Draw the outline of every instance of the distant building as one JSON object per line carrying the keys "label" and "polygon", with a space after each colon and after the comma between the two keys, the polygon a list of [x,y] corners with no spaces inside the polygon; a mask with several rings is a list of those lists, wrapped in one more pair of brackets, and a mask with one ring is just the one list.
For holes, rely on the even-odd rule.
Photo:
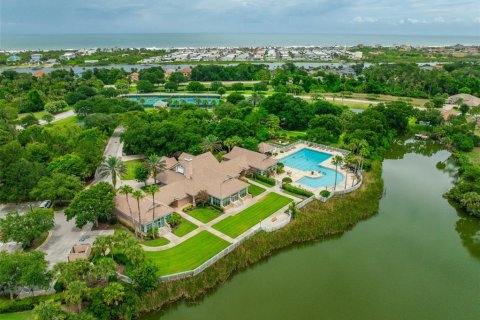
{"label": "distant building", "polygon": [[22,58],[20,56],[16,55],[12,55],[8,57],[7,60],[9,62],[16,62],[22,60]]}
{"label": "distant building", "polygon": [[35,72],[32,75],[33,77],[38,78],[42,77],[48,73],[42,70],[40,70]]}
{"label": "distant building", "polygon": [[42,54],[31,54],[31,61],[35,63],[41,62],[40,61],[43,56]]}
{"label": "distant building", "polygon": [[130,80],[130,82],[133,82],[131,83],[136,82],[139,80],[139,73],[135,72],[133,72],[128,76]]}
{"label": "distant building", "polygon": [[447,100],[447,104],[450,104],[459,105],[463,103],[466,104],[471,107],[478,106],[480,105],[480,98],[474,96],[469,94],[455,94],[457,95],[450,96]]}
{"label": "distant building", "polygon": [[72,52],[68,52],[66,53],[65,53],[59,58],[63,60],[68,60],[72,59],[76,57],[76,54]]}
{"label": "distant building", "polygon": [[183,74],[186,77],[190,77],[192,72],[192,69],[188,68],[184,68],[178,71]]}

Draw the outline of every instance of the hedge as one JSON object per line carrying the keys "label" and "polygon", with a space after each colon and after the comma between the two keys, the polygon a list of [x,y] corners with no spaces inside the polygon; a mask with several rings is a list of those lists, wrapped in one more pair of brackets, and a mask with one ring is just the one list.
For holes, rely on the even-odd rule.
{"label": "hedge", "polygon": [[269,185],[274,186],[276,185],[276,180],[272,178],[267,177],[262,175],[255,175],[254,177],[255,179],[265,183]]}
{"label": "hedge", "polygon": [[32,297],[28,297],[18,300],[14,300],[0,299],[0,314],[5,313],[10,313],[23,311],[32,310],[35,306],[41,302],[52,299],[56,301],[63,301],[63,294],[57,294],[59,293],[51,295],[44,295]]}
{"label": "hedge", "polygon": [[313,193],[307,190],[303,189],[293,186],[290,184],[283,184],[282,187],[284,190],[289,192],[303,196],[309,197],[313,196]]}

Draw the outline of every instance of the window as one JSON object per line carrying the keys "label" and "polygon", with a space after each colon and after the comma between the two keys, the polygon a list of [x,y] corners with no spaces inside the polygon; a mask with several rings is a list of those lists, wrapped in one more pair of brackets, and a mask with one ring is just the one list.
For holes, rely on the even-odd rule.
{"label": "window", "polygon": [[240,197],[245,197],[247,193],[247,189],[244,189],[239,192]]}
{"label": "window", "polygon": [[210,199],[210,202],[215,205],[218,206],[222,205],[221,204],[221,203],[220,199],[210,196],[209,195]]}
{"label": "window", "polygon": [[230,197],[228,197],[222,200],[224,208],[225,207],[229,205],[231,201],[230,202]]}

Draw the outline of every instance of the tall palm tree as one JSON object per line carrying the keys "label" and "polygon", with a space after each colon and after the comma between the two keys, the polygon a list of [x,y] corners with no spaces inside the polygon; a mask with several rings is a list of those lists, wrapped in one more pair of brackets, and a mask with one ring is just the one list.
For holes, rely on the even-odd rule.
{"label": "tall palm tree", "polygon": [[220,140],[216,136],[212,135],[207,135],[202,142],[201,147],[203,152],[207,152],[209,151],[213,153],[215,151],[220,151],[222,147]]}
{"label": "tall palm tree", "polygon": [[135,233],[136,236],[137,234],[137,230],[135,226],[135,222],[134,220],[132,211],[131,206],[129,202],[129,194],[133,193],[133,191],[134,191],[132,187],[128,185],[122,185],[118,190],[120,194],[124,194],[126,198],[126,200],[128,207],[132,223]]}
{"label": "tall palm tree", "polygon": [[141,190],[137,190],[132,193],[132,197],[136,199],[137,200],[138,218],[140,233],[142,239],[143,241],[143,236],[141,219],[140,204],[140,200],[144,198],[144,195],[142,191]]}
{"label": "tall palm tree", "polygon": [[[153,208],[152,206],[153,214],[153,222],[155,223],[156,218],[155,211],[156,204],[155,203],[155,193],[159,191],[160,189],[156,186],[158,185],[151,185],[147,187],[145,191],[150,194],[151,194],[153,202]],[[155,239],[156,237],[155,232],[153,232],[153,238]]]}
{"label": "tall palm tree", "polygon": [[104,178],[111,176],[112,182],[113,187],[116,188],[117,178],[118,177],[120,178],[122,174],[126,173],[126,168],[123,162],[118,158],[114,156],[111,156],[105,160],[99,167],[98,172],[101,177]]}
{"label": "tall palm tree", "polygon": [[338,170],[338,166],[342,164],[343,162],[343,157],[339,155],[337,155],[333,157],[332,162],[335,166],[335,177],[334,194],[336,190],[337,180]]}
{"label": "tall palm tree", "polygon": [[166,165],[165,160],[161,159],[162,158],[155,154],[152,154],[147,158],[146,163],[147,166],[152,175],[153,175],[154,183],[157,184],[157,180],[156,179],[157,175],[161,173],[166,170]]}

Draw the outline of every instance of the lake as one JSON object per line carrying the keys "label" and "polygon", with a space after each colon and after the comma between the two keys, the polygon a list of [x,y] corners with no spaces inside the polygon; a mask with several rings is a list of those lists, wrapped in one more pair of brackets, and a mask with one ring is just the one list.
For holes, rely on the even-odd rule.
{"label": "lake", "polygon": [[399,140],[386,157],[383,168],[385,190],[378,215],[360,223],[350,231],[337,238],[294,247],[280,252],[269,259],[233,276],[230,280],[198,303],[177,303],[163,312],[145,315],[144,320],[160,319],[164,320],[191,319],[201,320],[288,319],[478,319],[480,314],[480,221],[458,213],[441,195],[452,187],[455,169],[448,161],[447,169],[441,171],[435,167],[438,162],[447,160],[451,154],[432,142]]}

